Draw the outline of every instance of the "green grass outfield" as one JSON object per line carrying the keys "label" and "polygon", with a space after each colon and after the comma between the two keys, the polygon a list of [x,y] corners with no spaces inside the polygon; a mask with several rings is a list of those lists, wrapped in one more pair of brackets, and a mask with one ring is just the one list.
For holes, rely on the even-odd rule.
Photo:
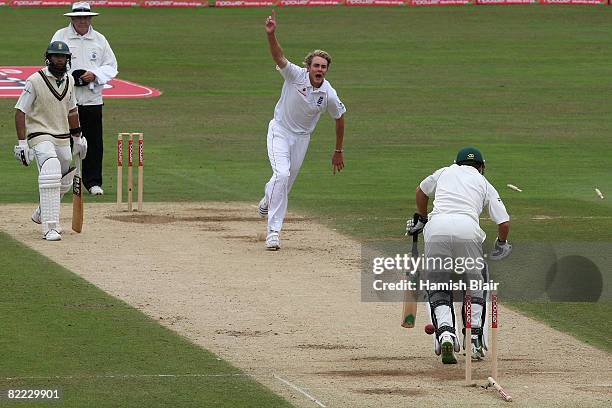
{"label": "green grass outfield", "polygon": [[[437,168],[451,162],[458,149],[466,145],[479,145],[487,159],[487,177],[498,187],[513,218],[513,241],[574,241],[599,243],[612,241],[611,200],[599,200],[594,193],[595,185],[612,198],[612,116],[610,110],[612,47],[608,36],[612,7],[534,6],[395,8],[362,7],[278,8],[278,36],[288,58],[297,63],[312,48],[325,48],[335,57],[328,77],[347,106],[345,149],[346,171],[332,177],[330,160],[334,145],[333,120],[324,116],[315,131],[302,171],[291,194],[291,206],[362,240],[402,236],[405,219],[414,211],[414,190],[419,181]],[[159,88],[164,95],[148,100],[106,100],[105,202],[115,201],[115,134],[121,130],[145,132],[146,201],[242,200],[258,202],[270,173],[264,137],[282,82],[268,53],[263,24],[268,9],[102,9],[94,24],[110,41],[118,57],[120,77]],[[0,65],[41,65],[43,51],[55,30],[67,24],[63,9],[0,9],[0,26],[13,36],[0,47]],[[601,348],[611,351],[610,302],[594,304],[520,304],[516,307]],[[10,154],[15,143],[12,100],[0,100],[0,196],[0,202],[37,202],[34,168],[21,168]],[[13,375],[17,367],[26,370],[16,359],[0,369],[1,377]],[[0,251],[10,254],[15,244],[1,237]],[[505,189],[506,182],[521,186],[523,194]],[[39,375],[46,370],[34,365],[25,375]],[[531,220],[536,214],[557,217],[544,221]],[[483,228],[494,237],[493,224],[485,221]],[[104,348],[103,342],[89,337],[92,347]],[[23,310],[36,321],[39,310]],[[101,310],[97,319],[114,319]],[[62,336],[49,327],[48,336]],[[38,266],[21,263],[27,271]],[[149,323],[146,330],[160,330]],[[35,288],[23,285],[26,292]]]}

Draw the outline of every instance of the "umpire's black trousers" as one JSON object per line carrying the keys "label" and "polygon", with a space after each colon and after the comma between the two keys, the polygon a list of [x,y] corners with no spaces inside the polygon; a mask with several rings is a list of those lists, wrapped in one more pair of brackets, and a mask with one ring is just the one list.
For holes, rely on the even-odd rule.
{"label": "umpire's black trousers", "polygon": [[103,139],[102,109],[103,105],[90,105],[86,106],[78,105],[78,109],[80,124],[82,131],[82,135],[86,138],[88,146],[86,157],[82,162],[82,177],[85,188],[89,189],[94,186],[102,186]]}

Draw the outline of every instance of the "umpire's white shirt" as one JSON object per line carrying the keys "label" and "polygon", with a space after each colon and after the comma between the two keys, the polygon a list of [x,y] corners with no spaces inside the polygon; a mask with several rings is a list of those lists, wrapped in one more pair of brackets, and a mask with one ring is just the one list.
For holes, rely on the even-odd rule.
{"label": "umpire's white shirt", "polygon": [[320,88],[314,88],[311,84],[307,70],[289,62],[283,69],[277,68],[285,80],[279,100],[276,105],[274,113],[274,121],[282,127],[297,135],[309,136],[313,132],[322,112],[326,111],[335,119],[339,119],[346,111],[336,92],[326,79]]}
{"label": "umpire's white shirt", "polygon": [[456,215],[463,214],[469,216],[479,225],[479,217],[486,206],[490,217],[497,225],[511,220],[497,191],[479,171],[471,166],[461,166],[454,164],[440,169],[420,182],[420,189],[428,196],[435,194],[433,209],[428,218],[433,219],[440,214]]}
{"label": "umpire's white shirt", "polygon": [[102,92],[104,85],[117,75],[117,60],[108,42],[104,36],[90,27],[89,31],[83,36],[79,35],[74,29],[73,25],[70,23],[68,27],[58,30],[54,35],[51,41],[63,41],[69,46],[72,56],[70,72],[80,69],[93,72],[97,78],[87,86],[75,87],[75,92],[78,105],[103,105]]}

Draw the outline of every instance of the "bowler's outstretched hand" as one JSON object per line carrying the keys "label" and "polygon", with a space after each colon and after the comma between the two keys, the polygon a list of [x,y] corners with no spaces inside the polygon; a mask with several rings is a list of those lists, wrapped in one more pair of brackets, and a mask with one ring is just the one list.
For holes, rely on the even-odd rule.
{"label": "bowler's outstretched hand", "polygon": [[276,21],[275,10],[272,10],[272,11],[271,15],[267,17],[265,27],[267,33],[270,34],[274,33],[276,29]]}

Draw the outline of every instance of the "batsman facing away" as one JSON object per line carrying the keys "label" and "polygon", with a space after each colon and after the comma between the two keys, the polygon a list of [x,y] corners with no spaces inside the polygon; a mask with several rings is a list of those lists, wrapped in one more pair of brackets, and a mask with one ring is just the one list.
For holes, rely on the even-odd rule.
{"label": "batsman facing away", "polygon": [[[512,247],[507,238],[510,228],[510,217],[496,190],[484,176],[485,161],[480,151],[473,147],[466,147],[459,151],[453,165],[439,169],[422,181],[416,190],[416,200],[417,212],[407,223],[407,234],[413,236],[423,232],[425,244],[425,259],[484,259],[483,246],[486,236],[479,224],[479,217],[486,206],[490,217],[498,225],[498,235],[489,259],[496,261],[506,257],[511,253]],[[453,290],[427,290],[427,297],[429,305],[428,311],[431,321],[435,328],[434,339],[434,348],[436,355],[442,355],[443,364],[453,364],[457,362],[455,352],[460,352],[460,345],[456,331],[456,325]],[[472,332],[470,341],[471,347],[471,358],[479,360],[484,358],[487,347],[487,315],[486,308],[487,290],[471,290],[471,312]],[[466,268],[463,274],[435,266],[422,271],[422,278],[435,282],[447,282],[451,280],[464,279],[488,282],[487,268]],[[427,213],[429,198],[435,194],[433,209],[428,217]],[[466,315],[462,313],[465,328]],[[463,346],[467,347],[464,333]]]}
{"label": "batsman facing away", "polygon": [[[73,154],[80,160],[86,157],[87,143],[81,132],[74,90],[74,78],[67,74],[70,66],[71,54],[68,45],[60,41],[54,41],[48,47],[45,53],[45,61],[46,67],[31,75],[26,81],[25,87],[15,106],[15,123],[18,142],[14,149],[15,158],[25,166],[29,165],[34,156],[38,165],[39,174],[38,179],[40,199],[40,204],[32,214],[32,221],[42,225],[42,238],[49,241],[60,241],[62,229],[59,224],[61,197],[71,189],[76,169],[70,166]],[[73,149],[71,153],[70,140],[71,136],[73,140]]]}

